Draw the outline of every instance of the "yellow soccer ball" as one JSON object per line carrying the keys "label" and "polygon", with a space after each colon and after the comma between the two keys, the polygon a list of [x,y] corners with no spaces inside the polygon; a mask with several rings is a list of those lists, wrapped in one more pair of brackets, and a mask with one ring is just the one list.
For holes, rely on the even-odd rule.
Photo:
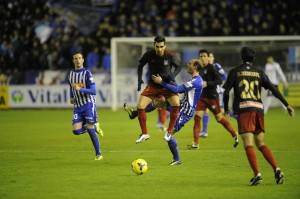
{"label": "yellow soccer ball", "polygon": [[132,164],[132,169],[135,174],[140,175],[144,173],[148,170],[148,166],[146,161],[143,159],[137,159],[133,161]]}

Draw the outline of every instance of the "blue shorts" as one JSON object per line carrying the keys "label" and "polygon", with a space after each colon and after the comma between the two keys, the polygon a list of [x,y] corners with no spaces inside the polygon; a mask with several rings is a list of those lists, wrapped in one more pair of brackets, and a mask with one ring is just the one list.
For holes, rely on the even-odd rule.
{"label": "blue shorts", "polygon": [[179,112],[178,119],[177,117],[176,123],[174,127],[175,131],[177,132],[181,130],[181,129],[185,124],[186,123],[192,118],[192,116],[188,116],[182,112]]}
{"label": "blue shorts", "polygon": [[85,123],[92,125],[98,122],[97,115],[96,106],[93,106],[96,108],[89,108],[83,111],[79,111],[79,110],[75,108],[73,112],[73,114],[72,125],[82,122],[84,126]]}

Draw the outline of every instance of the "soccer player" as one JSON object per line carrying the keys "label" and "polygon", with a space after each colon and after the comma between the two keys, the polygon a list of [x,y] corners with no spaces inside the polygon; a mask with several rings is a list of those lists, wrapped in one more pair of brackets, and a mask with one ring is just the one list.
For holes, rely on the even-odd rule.
{"label": "soccer player", "polygon": [[[218,72],[220,74],[222,82],[226,82],[225,81],[227,77],[227,76],[221,65],[218,63],[213,61],[215,60],[214,55],[211,51],[209,54],[208,60],[209,64],[212,64]],[[208,130],[207,130],[209,119],[209,110],[208,107],[205,111],[205,112],[202,119],[203,124],[203,128],[201,133],[199,135],[200,137],[207,138],[208,136]],[[217,92],[219,96],[219,99],[220,107],[222,114],[224,114],[223,97],[223,89],[221,85],[217,85]]]}
{"label": "soccer player", "polygon": [[[181,71],[181,67],[177,58],[172,52],[166,50],[166,42],[165,38],[161,36],[154,37],[154,50],[147,51],[142,57],[139,61],[138,70],[138,86],[137,91],[141,91],[141,84],[143,84],[142,76],[143,70],[144,65],[148,64],[149,72],[149,77],[150,77],[154,74],[157,74],[161,76],[164,82],[170,83],[174,83],[176,75]],[[169,125],[167,131],[172,131],[176,122],[179,110],[179,98],[178,94],[171,91],[165,88],[161,85],[156,83],[150,78],[149,78],[146,87],[140,95],[137,106],[139,123],[141,128],[142,133],[136,141],[137,144],[142,142],[150,138],[150,136],[148,133],[146,122],[146,114],[145,109],[150,102],[155,98],[162,95],[167,99],[171,106],[170,117]],[[175,68],[173,72],[172,70],[173,66]]]}
{"label": "soccer player", "polygon": [[252,63],[255,57],[255,50],[248,47],[242,47],[241,52],[242,64],[229,72],[228,77],[223,87],[225,89],[224,94],[224,104],[225,114],[228,113],[228,109],[229,93],[232,88],[234,89],[234,98],[233,107],[234,111],[238,116],[238,124],[239,134],[241,135],[248,160],[255,176],[250,181],[250,186],[257,185],[262,182],[262,178],[259,172],[256,156],[253,146],[253,137],[257,147],[261,152],[266,160],[272,167],[274,171],[277,184],[282,184],[284,181],[284,174],[278,166],[274,158],[270,149],[266,145],[264,141],[264,115],[263,104],[261,98],[261,88],[263,87],[266,89],[271,90],[274,95],[287,107],[287,110],[292,117],[294,117],[295,113],[292,107],[287,102],[277,89],[271,82],[266,74],[258,68],[252,65]]}
{"label": "soccer player", "polygon": [[[197,103],[200,97],[202,90],[206,85],[206,82],[203,81],[199,74],[199,71],[202,66],[198,59],[193,59],[187,64],[188,68],[188,73],[193,77],[184,84],[178,85],[174,85],[163,82],[162,78],[158,75],[152,75],[153,81],[176,93],[185,93],[180,103],[180,108],[179,115],[176,121],[174,128],[170,131],[166,131],[164,138],[168,143],[169,148],[173,156],[173,160],[169,165],[176,165],[181,164],[180,156],[179,155],[177,146],[177,142],[174,136],[173,136],[176,132],[180,131],[183,126],[193,117]],[[171,105],[163,98],[158,98],[153,100],[153,102],[146,107],[146,111],[149,112],[154,110],[157,108],[164,108],[169,111],[171,111]],[[132,109],[128,107],[124,103],[124,109],[128,112],[130,119],[134,119],[137,115],[137,111]]]}
{"label": "soccer player", "polygon": [[73,59],[74,69],[70,71],[67,78],[70,85],[70,103],[74,105],[73,117],[72,122],[72,130],[75,135],[81,135],[87,131],[90,137],[94,147],[96,155],[95,160],[102,160],[103,158],[100,149],[100,144],[95,128],[103,137],[103,132],[100,128],[99,123],[97,123],[96,101],[95,97],[96,93],[96,87],[91,72],[83,67],[84,60],[82,51],[78,51],[73,54]]}
{"label": "soccer player", "polygon": [[224,127],[231,135],[234,139],[234,147],[237,147],[238,143],[238,134],[231,125],[221,112],[219,100],[219,96],[217,92],[217,85],[221,85],[222,81],[220,75],[213,65],[209,64],[208,60],[209,52],[205,49],[199,51],[199,59],[201,60],[203,67],[200,74],[203,80],[207,82],[207,87],[203,89],[203,91],[197,105],[195,114],[194,119],[194,124],[193,133],[194,141],[192,144],[188,145],[188,149],[199,149],[199,135],[201,127],[201,120],[203,116],[206,109],[208,108],[214,115],[218,123],[222,124]]}
{"label": "soccer player", "polygon": [[[265,72],[268,77],[273,85],[278,88],[280,81],[282,81],[286,89],[288,86],[288,84],[284,74],[280,66],[277,62],[275,62],[273,57],[272,56],[268,56],[267,59],[267,63],[265,66]],[[266,101],[265,99],[264,106],[264,111],[265,115],[267,113],[270,106],[274,97],[272,93],[273,92],[268,91]],[[283,103],[282,106],[284,107]]]}

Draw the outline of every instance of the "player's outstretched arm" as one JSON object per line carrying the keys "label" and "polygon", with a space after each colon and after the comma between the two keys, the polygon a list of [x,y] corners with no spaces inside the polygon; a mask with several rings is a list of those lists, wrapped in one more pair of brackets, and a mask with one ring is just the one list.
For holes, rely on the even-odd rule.
{"label": "player's outstretched arm", "polygon": [[173,85],[163,82],[161,77],[157,74],[158,75],[152,75],[152,78],[155,83],[160,84],[170,90],[175,93],[181,93],[187,90],[187,89],[183,84],[179,85]]}

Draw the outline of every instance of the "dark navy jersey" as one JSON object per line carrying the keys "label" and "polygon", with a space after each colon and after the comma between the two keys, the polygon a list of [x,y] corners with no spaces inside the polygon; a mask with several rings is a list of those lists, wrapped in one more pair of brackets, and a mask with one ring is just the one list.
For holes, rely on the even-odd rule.
{"label": "dark navy jersey", "polygon": [[202,93],[201,98],[218,99],[219,97],[217,90],[217,86],[222,84],[222,80],[220,75],[213,65],[209,64],[208,65],[200,70],[200,74],[203,80],[207,82],[207,87],[203,89]]}
{"label": "dark navy jersey", "polygon": [[228,111],[229,92],[233,87],[234,91],[233,111],[237,114],[244,112],[248,112],[252,111],[262,113],[263,115],[263,105],[261,97],[261,90],[263,86],[266,90],[271,90],[274,95],[285,105],[287,106],[288,104],[278,90],[270,81],[266,74],[260,69],[249,64],[243,64],[231,70],[230,71],[226,81],[223,87],[225,89],[224,94],[224,107],[225,111]]}
{"label": "dark navy jersey", "polygon": [[148,81],[148,85],[159,87],[161,87],[161,85],[157,84],[152,80],[151,76],[159,74],[162,78],[164,82],[170,83],[175,80],[175,78],[180,71],[181,70],[181,66],[178,59],[177,58],[173,53],[169,51],[165,51],[165,53],[161,56],[156,55],[156,54],[155,50],[151,50],[144,53],[144,54],[139,61],[138,72],[138,78],[142,80],[142,75],[143,67],[147,64],[148,64],[149,76]]}
{"label": "dark navy jersey", "polygon": [[84,93],[80,91],[78,91],[71,87],[72,84],[75,83],[79,84],[81,88],[90,88],[92,84],[93,85],[95,84],[93,80],[93,77],[90,71],[84,68],[77,70],[71,70],[68,75],[68,81],[70,85],[70,96],[75,99],[74,108],[83,109],[91,105],[94,106],[96,103],[95,95],[92,95]]}

